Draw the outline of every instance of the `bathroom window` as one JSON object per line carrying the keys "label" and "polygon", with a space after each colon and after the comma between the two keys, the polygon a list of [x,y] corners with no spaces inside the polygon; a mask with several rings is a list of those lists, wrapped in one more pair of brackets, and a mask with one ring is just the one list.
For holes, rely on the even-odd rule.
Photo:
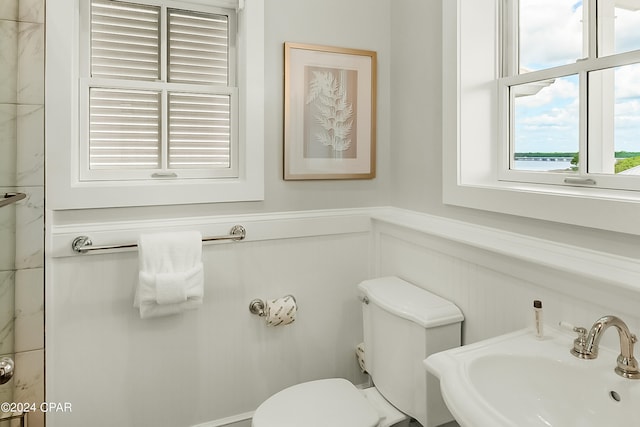
{"label": "bathroom window", "polygon": [[264,194],[264,1],[253,0],[48,0],[46,36],[46,94],[47,184],[54,196],[49,205],[53,210],[230,202],[263,200]]}
{"label": "bathroom window", "polygon": [[637,83],[640,72],[640,2],[633,0],[555,0],[541,5],[539,0],[505,0],[504,5],[502,76],[499,80],[499,101],[501,105],[501,180],[617,189],[640,190],[640,88]]}
{"label": "bathroom window", "polygon": [[640,91],[637,83],[640,70],[640,5],[638,1],[614,0],[460,0],[443,4],[443,202],[447,204],[569,224],[640,235],[640,224],[637,220],[637,204],[640,200],[640,138]]}
{"label": "bathroom window", "polygon": [[227,9],[186,10],[151,4],[139,4],[110,0],[92,0],[87,16],[89,40],[85,47],[84,75],[81,79],[81,122],[80,140],[81,180],[192,178],[236,177],[238,173],[237,112],[237,88],[235,84],[235,11]]}

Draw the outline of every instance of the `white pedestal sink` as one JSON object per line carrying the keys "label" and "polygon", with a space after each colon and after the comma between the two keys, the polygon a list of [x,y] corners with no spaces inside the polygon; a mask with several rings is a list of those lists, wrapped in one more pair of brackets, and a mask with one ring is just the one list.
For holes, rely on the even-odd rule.
{"label": "white pedestal sink", "polygon": [[536,339],[532,331],[523,330],[431,355],[425,361],[426,369],[439,378],[443,397],[450,411],[462,427],[540,426],[551,427],[597,427],[640,426],[640,381],[622,378],[614,372],[619,352],[601,347],[599,357],[594,360],[582,360],[570,355],[574,336],[546,327],[546,336],[541,340]]}

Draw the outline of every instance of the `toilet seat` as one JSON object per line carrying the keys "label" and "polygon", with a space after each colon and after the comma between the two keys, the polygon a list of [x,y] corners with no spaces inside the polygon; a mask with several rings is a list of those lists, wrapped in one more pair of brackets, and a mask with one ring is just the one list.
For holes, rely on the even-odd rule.
{"label": "toilet seat", "polygon": [[252,427],[357,427],[374,427],[378,425],[379,419],[378,413],[357,388],[347,380],[339,378],[331,378],[298,384],[285,389],[273,395],[260,405],[253,416]]}

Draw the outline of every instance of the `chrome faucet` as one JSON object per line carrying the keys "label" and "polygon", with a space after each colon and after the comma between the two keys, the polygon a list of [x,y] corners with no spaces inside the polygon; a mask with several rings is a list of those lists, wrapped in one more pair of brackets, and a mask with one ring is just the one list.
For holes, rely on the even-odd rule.
{"label": "chrome faucet", "polygon": [[599,318],[593,325],[587,335],[586,329],[578,327],[572,329],[580,335],[574,341],[574,347],[570,352],[575,356],[584,359],[595,359],[598,355],[599,345],[602,335],[608,328],[612,326],[616,328],[618,332],[620,341],[620,349],[621,353],[618,357],[615,372],[622,377],[630,379],[640,379],[640,370],[638,363],[633,354],[634,345],[637,341],[636,335],[631,333],[626,325],[619,317],[609,315]]}

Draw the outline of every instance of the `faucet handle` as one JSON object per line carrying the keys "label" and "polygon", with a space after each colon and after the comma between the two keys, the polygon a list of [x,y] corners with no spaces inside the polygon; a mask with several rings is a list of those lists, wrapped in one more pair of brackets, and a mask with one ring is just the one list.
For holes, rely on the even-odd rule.
{"label": "faucet handle", "polygon": [[579,358],[587,359],[591,359],[595,357],[591,353],[586,350],[587,335],[588,331],[583,327],[577,327],[567,322],[562,321],[558,324],[564,329],[569,330],[578,334],[577,338],[573,341],[573,347],[570,352],[573,355]]}
{"label": "faucet handle", "polygon": [[579,335],[583,335],[586,337],[587,332],[586,328],[582,327],[577,327],[572,324],[568,322],[563,321],[559,321],[559,326],[566,330],[567,330],[578,333]]}

